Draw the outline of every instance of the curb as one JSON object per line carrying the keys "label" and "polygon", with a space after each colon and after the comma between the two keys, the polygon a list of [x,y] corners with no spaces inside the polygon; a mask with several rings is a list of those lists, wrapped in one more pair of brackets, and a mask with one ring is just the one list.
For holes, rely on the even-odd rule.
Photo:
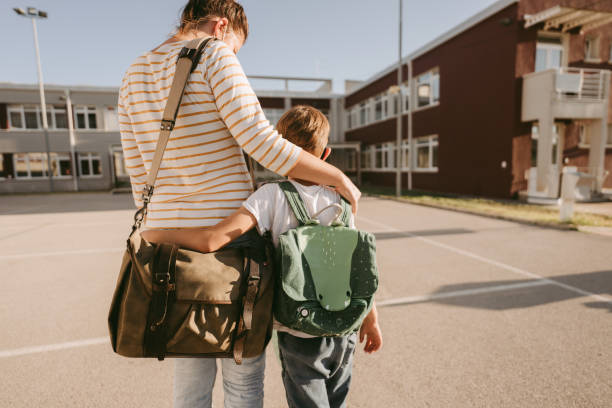
{"label": "curb", "polygon": [[565,231],[581,231],[576,225],[553,224],[517,219],[500,215],[481,213],[481,212],[465,209],[455,208],[432,204],[420,203],[416,203],[406,199],[390,197],[376,194],[364,193],[363,195],[367,197],[372,197],[380,199],[399,202],[414,205],[461,213],[494,219],[518,223],[520,224],[550,229]]}

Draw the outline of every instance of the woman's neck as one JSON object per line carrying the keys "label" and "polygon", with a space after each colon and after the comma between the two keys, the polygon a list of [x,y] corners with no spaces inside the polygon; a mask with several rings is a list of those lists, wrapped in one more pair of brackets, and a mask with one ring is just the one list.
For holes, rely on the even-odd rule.
{"label": "woman's neck", "polygon": [[159,48],[164,45],[177,42],[186,41],[192,40],[196,38],[200,38],[208,36],[212,36],[212,34],[205,31],[197,30],[193,30],[184,33],[179,31],[169,38],[164,42],[154,49],[155,50]]}

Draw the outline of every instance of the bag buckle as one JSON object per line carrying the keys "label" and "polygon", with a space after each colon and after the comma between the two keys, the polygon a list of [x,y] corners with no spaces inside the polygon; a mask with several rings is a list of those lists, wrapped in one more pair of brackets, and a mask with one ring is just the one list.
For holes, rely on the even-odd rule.
{"label": "bag buckle", "polygon": [[196,49],[189,48],[187,47],[183,47],[179,53],[178,55],[178,59],[185,58],[193,59],[194,54],[195,56]]}
{"label": "bag buckle", "polygon": [[170,274],[166,272],[167,273],[155,273],[155,277],[156,283],[160,285],[164,285],[165,283],[169,282],[170,278]]}
{"label": "bag buckle", "polygon": [[142,191],[141,198],[144,204],[146,204],[150,203],[150,200],[153,194],[154,186],[151,186],[147,184],[145,184]]}
{"label": "bag buckle", "polygon": [[172,131],[174,127],[175,123],[175,121],[173,120],[163,120],[161,121],[160,130],[165,131]]}

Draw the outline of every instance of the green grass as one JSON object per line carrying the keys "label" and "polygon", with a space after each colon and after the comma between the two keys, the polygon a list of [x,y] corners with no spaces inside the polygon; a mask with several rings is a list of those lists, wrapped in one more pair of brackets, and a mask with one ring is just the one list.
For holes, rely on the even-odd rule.
{"label": "green grass", "polygon": [[[472,197],[459,196],[420,191],[405,192],[401,200],[412,203],[466,211],[486,215],[494,216],[508,219],[545,225],[557,226],[561,225],[573,228],[581,226],[612,227],[612,217],[603,215],[579,212],[575,212],[570,222],[560,222],[559,217],[559,210],[512,200],[500,200]],[[366,194],[380,196],[386,198],[395,198],[394,189],[380,187],[366,186],[361,190]]]}

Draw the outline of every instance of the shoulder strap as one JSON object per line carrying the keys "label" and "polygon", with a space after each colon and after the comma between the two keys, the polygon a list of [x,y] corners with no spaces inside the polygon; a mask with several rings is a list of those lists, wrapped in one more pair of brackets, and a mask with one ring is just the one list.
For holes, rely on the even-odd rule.
{"label": "shoulder strap", "polygon": [[286,198],[298,221],[302,226],[311,222],[311,218],[308,214],[303,201],[299,193],[293,184],[289,181],[283,181],[279,183],[279,186],[284,193]]}
{"label": "shoulder strap", "polygon": [[213,37],[199,38],[190,41],[179,53],[174,76],[163,113],[160,127],[160,131],[155,151],[150,170],[148,173],[146,183],[143,189],[141,198],[143,202],[143,206],[136,214],[134,227],[138,228],[146,213],[146,208],[152,196],[155,183],[165,149],[176,120],[182,97],[189,77],[198,64],[204,49]]}
{"label": "shoulder strap", "polygon": [[147,189],[151,189],[150,198],[165,149],[170,135],[173,129],[180,104],[187,82],[189,76],[198,64],[204,48],[211,41],[212,36],[207,38],[201,38],[190,41],[179,53],[174,77],[162,117],[159,136],[154,157],[152,163],[143,194],[147,193]]}
{"label": "shoulder strap", "polygon": [[350,227],[350,222],[352,210],[352,206],[351,205],[348,201],[343,198],[341,198],[341,203],[343,210],[343,212],[339,220],[344,226],[349,227]]}

